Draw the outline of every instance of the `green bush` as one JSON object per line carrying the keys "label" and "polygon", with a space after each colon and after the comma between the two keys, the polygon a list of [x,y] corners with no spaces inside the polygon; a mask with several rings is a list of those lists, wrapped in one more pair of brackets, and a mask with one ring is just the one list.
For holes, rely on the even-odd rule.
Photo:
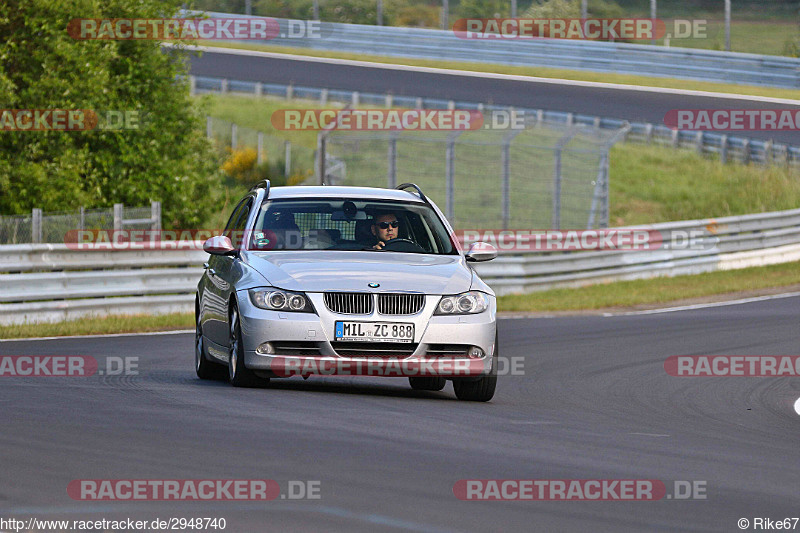
{"label": "green bush", "polygon": [[187,72],[184,53],[177,49],[165,54],[157,41],[85,41],[72,39],[66,32],[67,21],[81,14],[99,18],[156,18],[172,15],[180,6],[180,0],[60,0],[22,0],[12,9],[3,9],[0,20],[0,99],[5,109],[74,109],[138,111],[143,118],[139,129],[72,131],[7,131],[0,135],[0,214],[28,213],[34,206],[48,211],[71,210],[81,207],[105,207],[117,203],[133,206],[149,205],[151,200],[162,201],[165,226],[191,226],[200,223],[215,200],[213,184],[218,183],[217,159],[204,134],[205,118],[190,96],[187,81],[180,81]]}

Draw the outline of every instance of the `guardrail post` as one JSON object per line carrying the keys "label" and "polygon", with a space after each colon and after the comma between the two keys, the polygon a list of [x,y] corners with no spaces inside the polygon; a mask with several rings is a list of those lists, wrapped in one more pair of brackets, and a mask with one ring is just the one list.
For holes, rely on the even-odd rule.
{"label": "guardrail post", "polygon": [[286,99],[289,100],[293,98],[294,92],[294,88],[292,84],[288,84],[286,88]]}
{"label": "guardrail post", "polygon": [[262,82],[256,82],[255,87],[255,95],[259,97],[263,95],[263,86]]}
{"label": "guardrail post", "polygon": [[189,76],[190,94],[191,96],[195,96],[196,92],[196,77],[192,75]]}
{"label": "guardrail post", "polygon": [[359,104],[360,100],[360,95],[358,91],[353,91],[351,99],[351,105],[356,108]]}
{"label": "guardrail post", "polygon": [[595,117],[593,121],[593,127],[595,130],[599,130],[601,125],[601,121],[600,117]]}
{"label": "guardrail post", "polygon": [[646,144],[651,144],[653,135],[653,125],[652,123],[649,123],[645,124],[645,138]]}
{"label": "guardrail post", "polygon": [[566,119],[566,123],[567,127],[571,127],[573,125],[574,121],[574,114],[570,112],[571,113],[567,113]]}
{"label": "guardrail post", "polygon": [[447,105],[447,109],[452,111],[453,110],[455,109],[455,103],[453,100],[449,100]]}
{"label": "guardrail post", "polygon": [[152,221],[151,228],[154,231],[161,231],[162,227],[161,220],[162,213],[161,212],[161,201],[151,201],[151,217]]}
{"label": "guardrail post", "polygon": [[536,123],[537,125],[541,125],[543,123],[544,119],[544,112],[542,109],[538,109],[537,111],[536,109]]}
{"label": "guardrail post", "polygon": [[284,175],[288,179],[291,174],[291,153],[292,149],[291,146],[291,142],[287,140],[284,143],[285,172]]}
{"label": "guardrail post", "polygon": [[220,91],[222,93],[227,93],[228,91],[228,81],[227,79],[223,79],[221,80]]}
{"label": "guardrail post", "polygon": [[449,4],[448,0],[442,0],[441,23],[441,30],[449,30]]}
{"label": "guardrail post", "polygon": [[389,189],[394,189],[397,184],[396,168],[397,164],[397,138],[396,134],[392,134],[388,142],[388,150],[387,157],[388,155],[387,168],[387,185]]}
{"label": "guardrail post", "polygon": [[421,97],[417,97],[419,98],[416,98],[415,107],[415,109],[422,109],[424,108],[423,104],[423,100]]}
{"label": "guardrail post", "polygon": [[264,160],[263,132],[259,131],[257,135],[257,164],[263,164]]}
{"label": "guardrail post", "polygon": [[728,135],[722,135],[720,147],[720,160],[722,164],[727,164],[728,140]]}
{"label": "guardrail post", "polygon": [[116,232],[121,230],[123,226],[122,222],[123,220],[123,204],[119,203],[113,205],[113,230]]}
{"label": "guardrail post", "polygon": [[769,140],[764,143],[764,165],[768,165],[772,163],[773,155],[773,140]]}
{"label": "guardrail post", "polygon": [[323,106],[327,105],[328,99],[328,89],[324,87],[321,91],[320,96],[320,105]]}
{"label": "guardrail post", "polygon": [[388,108],[392,108],[393,106],[393,96],[391,93],[387,93],[385,99],[385,107]]}
{"label": "guardrail post", "polygon": [[750,161],[751,155],[751,148],[749,139],[745,138],[743,142],[743,163],[746,164]]}
{"label": "guardrail post", "polygon": [[213,137],[212,130],[212,120],[213,120],[211,116],[207,116],[206,119],[206,135],[207,139],[211,139]]}
{"label": "guardrail post", "polygon": [[704,152],[703,137],[703,131],[698,131],[696,137],[695,146],[696,144],[696,149],[699,154],[703,154]]}
{"label": "guardrail post", "polygon": [[672,135],[671,139],[672,147],[677,149],[679,145],[679,131],[677,128],[672,130]]}
{"label": "guardrail post", "polygon": [[232,123],[231,126],[231,150],[235,150],[237,148],[238,142],[238,127],[236,123]]}
{"label": "guardrail post", "polygon": [[32,243],[37,244],[42,243],[42,237],[43,233],[42,228],[42,210],[38,208],[32,208],[31,231],[31,239]]}

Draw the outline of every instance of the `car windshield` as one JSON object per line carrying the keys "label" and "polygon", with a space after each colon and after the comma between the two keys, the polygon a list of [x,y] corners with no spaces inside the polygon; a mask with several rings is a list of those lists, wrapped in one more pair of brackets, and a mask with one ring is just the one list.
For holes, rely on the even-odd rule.
{"label": "car windshield", "polygon": [[445,227],[430,205],[417,203],[356,199],[316,199],[286,200],[265,200],[261,206],[251,235],[248,241],[248,249],[256,251],[289,250],[367,250],[379,252],[389,251],[415,253],[452,255],[457,253]]}

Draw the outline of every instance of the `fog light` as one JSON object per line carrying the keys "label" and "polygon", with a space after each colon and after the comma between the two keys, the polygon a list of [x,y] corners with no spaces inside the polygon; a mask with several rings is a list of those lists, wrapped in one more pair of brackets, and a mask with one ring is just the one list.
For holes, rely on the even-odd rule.
{"label": "fog light", "polygon": [[485,355],[484,354],[483,350],[478,347],[474,346],[469,349],[468,354],[470,358],[481,358]]}
{"label": "fog light", "polygon": [[275,354],[275,352],[274,348],[271,344],[270,342],[266,342],[262,344],[256,349],[256,353],[262,355]]}

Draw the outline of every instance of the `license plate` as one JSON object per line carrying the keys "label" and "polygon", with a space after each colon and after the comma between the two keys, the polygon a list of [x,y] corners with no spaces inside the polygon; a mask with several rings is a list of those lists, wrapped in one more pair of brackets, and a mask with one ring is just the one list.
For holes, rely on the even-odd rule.
{"label": "license plate", "polygon": [[414,338],[414,323],[363,322],[335,321],[335,341],[389,342],[412,343]]}

